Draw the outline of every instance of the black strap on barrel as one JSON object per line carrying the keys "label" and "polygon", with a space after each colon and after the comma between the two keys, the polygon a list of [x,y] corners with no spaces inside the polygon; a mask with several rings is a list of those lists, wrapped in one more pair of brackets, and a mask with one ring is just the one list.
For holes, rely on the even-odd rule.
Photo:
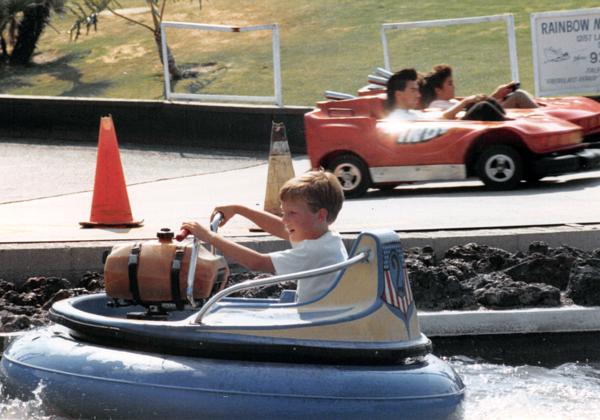
{"label": "black strap on barrel", "polygon": [[139,257],[141,250],[141,243],[136,243],[132,247],[128,262],[128,266],[129,286],[134,302],[141,305],[141,300],[139,290],[137,275],[137,271],[139,263]]}
{"label": "black strap on barrel", "polygon": [[182,246],[177,246],[171,268],[171,292],[172,298],[175,303],[178,310],[182,310],[184,306],[184,302],[181,298],[180,283],[180,275],[182,262],[185,248]]}

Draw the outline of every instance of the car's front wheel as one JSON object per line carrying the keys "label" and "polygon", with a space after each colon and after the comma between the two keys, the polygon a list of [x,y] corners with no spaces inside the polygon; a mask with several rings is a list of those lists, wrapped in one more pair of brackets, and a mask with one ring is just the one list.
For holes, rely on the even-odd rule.
{"label": "car's front wheel", "polygon": [[479,177],[489,189],[498,190],[507,190],[515,188],[523,178],[523,160],[519,152],[512,147],[504,145],[495,145],[485,149],[479,157],[476,164],[477,173]]}
{"label": "car's front wheel", "polygon": [[358,197],[364,194],[370,186],[370,179],[367,166],[359,157],[351,154],[342,154],[333,159],[327,168],[336,176],[340,183],[344,192],[345,197],[349,198]]}

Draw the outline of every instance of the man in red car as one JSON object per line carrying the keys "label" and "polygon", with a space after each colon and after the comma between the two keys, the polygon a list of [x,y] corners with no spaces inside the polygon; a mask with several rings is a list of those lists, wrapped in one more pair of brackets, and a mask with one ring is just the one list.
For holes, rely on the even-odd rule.
{"label": "man in red car", "polygon": [[403,120],[416,120],[423,117],[423,113],[416,110],[418,108],[421,96],[419,88],[418,75],[415,69],[410,68],[401,70],[393,74],[388,81],[387,86],[387,99],[386,104],[390,113],[387,118]]}

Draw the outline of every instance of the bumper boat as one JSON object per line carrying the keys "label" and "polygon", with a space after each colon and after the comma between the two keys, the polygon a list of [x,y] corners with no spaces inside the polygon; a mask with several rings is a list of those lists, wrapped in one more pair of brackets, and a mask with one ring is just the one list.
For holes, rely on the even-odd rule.
{"label": "bumper boat", "polygon": [[[123,281],[111,279],[111,264],[123,264],[122,248],[114,247],[105,264],[106,293],[72,298],[55,303],[50,311],[54,325],[31,331],[10,344],[5,351],[0,366],[0,376],[5,392],[24,398],[37,391],[49,413],[81,418],[297,418],[452,418],[460,415],[465,386],[451,367],[431,353],[431,341],[421,333],[398,236],[392,231],[375,231],[360,234],[347,261],[327,267],[294,274],[247,281],[220,290],[229,271],[215,255],[209,297],[202,299],[206,285],[198,288],[194,261],[202,258],[205,249],[194,239],[189,251],[172,251],[170,280],[163,281],[169,300],[147,287],[143,272],[144,254],[131,245],[126,263],[129,291],[122,290]],[[294,301],[294,291],[284,291],[279,299],[256,299],[227,297],[238,291],[292,280],[310,281],[309,277],[339,270],[335,284],[318,299],[300,304]],[[160,247],[173,245],[159,240]],[[151,275],[161,271],[154,266]],[[184,288],[187,297],[179,296]]]}

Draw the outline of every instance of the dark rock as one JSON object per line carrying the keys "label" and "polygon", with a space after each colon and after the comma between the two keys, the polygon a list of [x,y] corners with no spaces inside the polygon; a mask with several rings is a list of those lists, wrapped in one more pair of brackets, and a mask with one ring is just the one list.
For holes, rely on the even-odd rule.
{"label": "dark rock", "polygon": [[513,280],[528,283],[537,283],[542,282],[556,287],[561,290],[565,290],[567,286],[572,265],[574,261],[572,257],[563,255],[553,258],[539,253],[535,253],[530,255],[523,261],[504,270]]}
{"label": "dark rock", "polygon": [[29,293],[24,293],[20,294],[20,301],[19,303],[26,306],[34,306],[38,304],[38,300],[39,298],[37,294],[33,292],[27,292]]}
{"label": "dark rock", "polygon": [[479,261],[495,254],[510,255],[509,253],[500,249],[484,245],[480,245],[476,243],[470,243],[460,246],[453,246],[446,252],[443,258],[450,259],[458,259],[473,262]]}
{"label": "dark rock", "polygon": [[8,291],[14,290],[14,284],[10,282],[8,282],[2,279],[0,279],[0,296],[1,296]]}
{"label": "dark rock", "polygon": [[574,259],[585,259],[590,257],[589,254],[584,251],[580,250],[576,248],[565,245],[563,245],[557,248],[549,250],[549,255],[556,257],[560,255],[567,257],[571,257]]}
{"label": "dark rock", "polygon": [[421,262],[427,266],[432,266],[436,264],[436,258],[434,250],[431,246],[426,246],[421,248],[417,247],[410,248],[407,250],[405,250],[405,259],[410,260],[417,260]]}
{"label": "dark rock", "polygon": [[73,296],[73,294],[72,290],[62,289],[57,292],[49,299],[42,305],[41,309],[45,310],[49,310],[54,303],[61,300],[69,298]]}
{"label": "dark rock", "polygon": [[71,287],[71,283],[67,280],[63,278],[53,277],[32,277],[27,280],[19,289],[20,292],[28,292],[33,291],[42,292],[46,295],[52,295],[59,290]]}
{"label": "dark rock", "polygon": [[516,263],[515,258],[509,253],[500,249],[483,245],[479,245],[475,243],[470,243],[463,246],[454,246],[449,249],[444,256],[444,259],[455,260],[461,260],[472,264],[472,269],[478,273],[486,273],[506,268]]}
{"label": "dark rock", "polygon": [[465,261],[458,259],[443,259],[440,264],[440,266],[445,268],[450,274],[455,276],[461,281],[472,277],[476,275],[476,273],[473,269],[473,265]]}
{"label": "dark rock", "polygon": [[530,244],[528,250],[528,254],[532,254],[539,253],[537,254],[547,255],[548,253],[549,248],[548,244],[542,241],[535,241],[531,243]]}
{"label": "dark rock", "polygon": [[428,266],[420,261],[412,260],[414,261],[407,261],[407,267],[413,295],[416,304],[419,309],[432,309],[436,310],[451,309],[463,309],[476,307],[475,300],[472,294],[472,289],[464,288],[461,284],[460,279],[463,275],[462,271],[455,266],[433,267]]}
{"label": "dark rock", "polygon": [[7,302],[17,304],[21,304],[21,296],[17,291],[13,290],[9,290],[3,295],[2,299],[6,301]]}
{"label": "dark rock", "polygon": [[484,255],[485,255],[488,248],[487,246],[481,246],[475,243],[469,243],[462,246],[454,246],[449,249],[445,254],[443,258],[446,259],[456,259],[473,262],[474,261],[478,261]]}
{"label": "dark rock", "polygon": [[0,325],[4,325],[4,323],[14,318],[14,314],[11,311],[3,309],[1,310],[0,311]]}
{"label": "dark rock", "polygon": [[86,273],[80,281],[87,288],[72,288],[69,281],[61,278],[40,276],[28,278],[22,286],[17,288],[11,283],[0,280],[0,286],[2,293],[0,300],[0,331],[14,331],[41,325],[48,323],[47,312],[54,302],[66,298],[99,291],[103,289],[102,275],[95,273]]}
{"label": "dark rock", "polygon": [[566,293],[566,297],[570,298],[575,304],[593,306],[600,305],[600,259],[594,258],[588,260],[584,263],[575,265],[572,269]]}
{"label": "dark rock", "polygon": [[529,307],[540,307],[538,306],[550,307],[559,306],[561,303],[561,297],[560,290],[553,286],[543,283],[530,283],[522,288],[519,298],[522,306]]}
{"label": "dark rock", "polygon": [[99,273],[95,272],[86,272],[80,280],[77,286],[81,288],[84,288],[90,291],[96,291],[100,290],[104,288],[104,282],[103,275]]}
{"label": "dark rock", "polygon": [[0,321],[1,323],[0,328],[0,332],[13,332],[29,328],[31,325],[31,321],[29,317],[25,315],[18,315],[10,314],[10,316],[5,316],[1,317]]}
{"label": "dark rock", "polygon": [[33,306],[27,306],[16,304],[14,304],[3,299],[0,299],[0,309],[5,310],[14,314],[18,314],[31,315],[37,312],[37,308]]}
{"label": "dark rock", "polygon": [[486,307],[495,308],[532,307],[539,306],[556,306],[560,305],[560,291],[558,288],[541,283],[529,283],[515,281],[505,273],[493,273],[480,275],[468,282],[475,288],[474,293],[477,302]]}

